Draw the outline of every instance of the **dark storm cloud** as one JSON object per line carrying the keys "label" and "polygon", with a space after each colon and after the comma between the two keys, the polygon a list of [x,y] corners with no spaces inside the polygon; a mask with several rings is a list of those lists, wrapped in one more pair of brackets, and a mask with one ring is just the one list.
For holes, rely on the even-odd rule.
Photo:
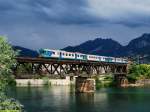
{"label": "dark storm cloud", "polygon": [[142,25],[146,25],[149,24],[150,20],[150,10],[149,6],[150,4],[150,0],[145,1],[133,0],[122,0],[124,1],[116,0],[113,1],[109,0],[104,0],[106,1],[100,0],[12,0],[0,0],[0,10],[1,14],[0,16],[3,18],[9,18],[17,21],[19,19],[26,19],[26,21],[31,21],[29,20],[35,19],[36,21],[41,20],[38,22],[43,21],[52,22],[66,24],[91,24],[95,23],[96,24],[100,24],[105,22],[110,23],[124,24],[130,26]]}
{"label": "dark storm cloud", "polygon": [[85,6],[86,8],[86,2],[83,0],[74,0],[76,1],[68,0],[13,0],[15,1],[9,0],[10,1],[6,0],[5,1],[1,0],[0,3],[0,10],[1,14],[0,17],[6,19],[8,18],[18,22],[18,19],[20,22],[20,19],[25,20],[25,22],[31,21],[33,19],[37,20],[35,21],[41,20],[38,22],[43,21],[52,22],[66,24],[84,24],[91,22],[95,20],[95,18],[91,17],[84,9]]}
{"label": "dark storm cloud", "polygon": [[53,22],[65,24],[88,24],[93,23],[98,24],[106,22],[109,23],[119,23],[124,24],[130,26],[130,24],[134,26],[138,25],[149,24],[150,15],[149,13],[150,9],[149,8],[150,2],[149,0],[145,1],[133,0],[126,0],[122,1],[116,0],[112,1],[108,0],[103,1],[101,0],[12,0],[0,0],[0,10],[1,14],[0,16],[6,18],[10,18],[14,20],[17,19],[27,19],[26,21],[33,19],[51,22]]}
{"label": "dark storm cloud", "polygon": [[38,48],[43,47],[56,48],[60,48],[64,47],[68,45],[75,45],[85,41],[89,39],[93,39],[97,37],[104,37],[108,38],[112,37],[113,39],[118,40],[122,43],[126,43],[133,38],[137,37],[142,33],[149,32],[150,20],[150,0],[143,1],[141,0],[0,0],[0,35],[6,35],[13,44],[24,46],[30,48]]}

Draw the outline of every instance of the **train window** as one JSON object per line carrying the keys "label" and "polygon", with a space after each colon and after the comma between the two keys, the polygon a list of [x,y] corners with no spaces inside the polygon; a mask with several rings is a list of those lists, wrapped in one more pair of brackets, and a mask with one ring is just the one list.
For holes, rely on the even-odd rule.
{"label": "train window", "polygon": [[68,55],[71,56],[71,54]]}
{"label": "train window", "polygon": [[74,56],[74,54],[71,55]]}
{"label": "train window", "polygon": [[66,53],[66,56],[68,56],[68,53]]}
{"label": "train window", "polygon": [[79,57],[79,55],[76,56]]}
{"label": "train window", "polygon": [[55,54],[55,52],[52,52],[52,54]]}
{"label": "train window", "polygon": [[45,53],[45,51],[43,50],[41,50],[41,53]]}
{"label": "train window", "polygon": [[62,53],[63,56],[66,54]]}

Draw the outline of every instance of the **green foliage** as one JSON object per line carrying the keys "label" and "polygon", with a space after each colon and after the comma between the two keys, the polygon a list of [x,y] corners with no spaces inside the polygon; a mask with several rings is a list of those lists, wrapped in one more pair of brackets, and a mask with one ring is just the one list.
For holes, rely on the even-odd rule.
{"label": "green foliage", "polygon": [[95,77],[95,82],[96,86],[95,84],[96,88],[97,89],[98,89],[102,87],[102,83],[100,79],[99,81],[99,77]]}
{"label": "green foliage", "polygon": [[96,76],[95,79],[96,85],[96,89],[98,89],[102,87],[112,87],[114,84],[114,78],[112,74],[107,74],[102,76],[100,75],[101,76]]}
{"label": "green foliage", "polygon": [[5,95],[1,93],[0,98],[0,110],[18,110],[19,112],[23,112],[23,105],[22,105],[16,100],[12,98],[7,98],[6,95]]}
{"label": "green foliage", "polygon": [[136,80],[143,79],[149,79],[150,77],[150,65],[146,64],[142,64],[138,65],[134,64],[129,67],[129,71],[128,75],[129,73],[128,78],[129,82],[135,82]]}
{"label": "green foliage", "polygon": [[107,75],[104,77],[104,81],[113,81],[114,79],[113,75]]}
{"label": "green foliage", "polygon": [[17,55],[17,51],[16,53],[12,48],[11,45],[7,43],[7,40],[3,37],[0,36],[0,110],[17,110],[22,111],[22,107],[20,103],[14,99],[11,99],[7,98],[6,94],[6,90],[8,86],[8,84],[12,84],[14,78],[12,76],[12,68],[16,62],[15,57]]}
{"label": "green foliage", "polygon": [[12,73],[12,72],[11,68],[13,67],[15,62],[16,62],[15,58],[14,57],[18,54],[12,49],[11,45],[8,44],[6,39],[2,37],[0,37],[0,85],[3,85],[1,86],[0,87],[0,91],[4,91],[6,88],[8,84],[10,77]]}

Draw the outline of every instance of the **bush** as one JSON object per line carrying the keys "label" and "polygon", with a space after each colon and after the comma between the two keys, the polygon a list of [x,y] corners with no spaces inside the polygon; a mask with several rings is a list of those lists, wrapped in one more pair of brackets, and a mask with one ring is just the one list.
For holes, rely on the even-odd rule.
{"label": "bush", "polygon": [[129,67],[129,72],[127,77],[128,77],[129,82],[134,82],[140,79],[149,79],[150,77],[150,65],[144,64],[142,64],[138,65],[134,64]]}
{"label": "bush", "polygon": [[97,89],[98,89],[102,87],[102,83],[99,79],[99,77],[95,77],[95,82],[96,86],[95,84],[96,88]]}
{"label": "bush", "polygon": [[[96,85],[96,89],[98,89],[102,87],[110,87],[114,86],[114,79],[113,75],[110,74],[110,75],[97,76],[95,77]],[[100,77],[101,77],[101,78],[100,79]]]}
{"label": "bush", "polygon": [[16,111],[23,112],[24,110],[23,104],[22,106],[18,101],[13,98],[7,98],[7,97],[4,93],[0,93],[0,110],[18,110]]}

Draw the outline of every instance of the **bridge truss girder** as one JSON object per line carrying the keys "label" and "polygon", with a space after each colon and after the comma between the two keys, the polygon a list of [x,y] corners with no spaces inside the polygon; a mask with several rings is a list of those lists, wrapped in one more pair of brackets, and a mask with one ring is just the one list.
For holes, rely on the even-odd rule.
{"label": "bridge truss girder", "polygon": [[104,73],[121,74],[127,74],[127,64],[116,63],[112,63],[96,62],[79,61],[75,61],[61,60],[60,61],[56,60],[35,59],[31,58],[27,59],[28,58],[21,59],[23,58],[18,58],[17,60],[18,62],[15,67],[14,70],[14,74],[17,75],[18,73],[18,68],[19,70],[21,65],[25,70],[23,71],[27,74],[37,74],[41,75],[45,74],[52,75],[58,75],[63,76],[67,74],[72,74],[78,76],[82,74],[88,74],[89,77],[93,75],[103,74]]}

